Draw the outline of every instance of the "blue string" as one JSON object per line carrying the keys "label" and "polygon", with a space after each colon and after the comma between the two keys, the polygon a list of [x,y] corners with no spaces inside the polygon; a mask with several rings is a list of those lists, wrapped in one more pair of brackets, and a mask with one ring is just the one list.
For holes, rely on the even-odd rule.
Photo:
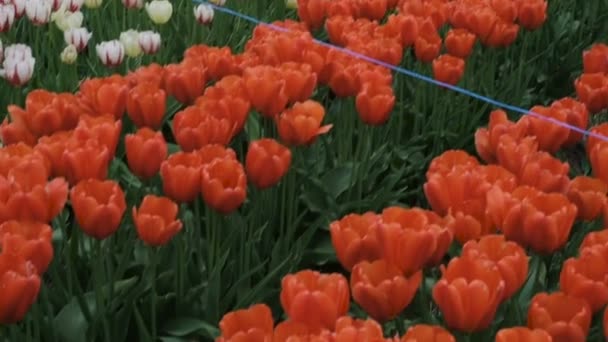
{"label": "blue string", "polygon": [[[500,108],[525,115],[529,115],[552,123],[579,133],[599,139],[608,142],[608,137],[588,130],[582,129],[576,126],[527,110],[523,108],[505,103],[460,87],[445,83],[432,78],[401,67],[395,66],[354,51],[312,38],[313,42],[322,46],[337,50],[352,57],[372,63],[389,69],[397,73],[403,74],[419,80],[449,89],[456,92],[479,100]],[[222,6],[218,6],[207,1],[203,0],[192,0],[194,3],[210,5],[214,10],[221,12],[240,18],[255,24],[267,27],[274,30],[286,33],[291,31],[289,29],[278,26],[241,13]]]}

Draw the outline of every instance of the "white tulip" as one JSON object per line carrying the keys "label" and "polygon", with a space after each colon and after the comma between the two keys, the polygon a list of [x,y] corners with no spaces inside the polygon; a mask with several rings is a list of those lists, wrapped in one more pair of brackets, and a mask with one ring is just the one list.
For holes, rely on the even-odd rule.
{"label": "white tulip", "polygon": [[194,15],[198,23],[202,25],[207,25],[211,23],[214,17],[214,12],[213,7],[207,4],[201,4],[194,8]]}
{"label": "white tulip", "polygon": [[96,51],[98,56],[103,64],[108,67],[115,67],[121,64],[124,58],[125,53],[123,46],[119,40],[113,40],[107,41],[101,43],[96,46]]}
{"label": "white tulip", "polygon": [[84,6],[88,8],[89,9],[94,9],[98,8],[102,5],[103,1],[104,0],[84,0]]}
{"label": "white tulip", "polygon": [[145,5],[146,11],[151,20],[156,24],[164,24],[168,22],[172,16],[173,8],[172,4],[167,0],[153,0]]}
{"label": "white tulip", "polygon": [[139,43],[139,33],[134,30],[129,30],[121,33],[119,38],[124,48],[126,55],[132,58],[137,57],[143,53],[142,49]]}
{"label": "white tulip", "polygon": [[139,33],[138,42],[141,48],[145,54],[151,55],[157,53],[160,48],[161,41],[161,37],[159,33],[152,31],[143,31]]}
{"label": "white tulip", "polygon": [[73,64],[77,60],[78,54],[77,48],[73,45],[69,44],[71,45],[67,45],[65,49],[61,52],[60,57],[61,61],[66,64]]}
{"label": "white tulip", "polygon": [[49,22],[51,14],[51,7],[52,5],[50,1],[42,0],[27,0],[25,6],[25,10],[26,14],[29,19],[33,24],[38,26],[43,25]]}
{"label": "white tulip", "polygon": [[75,46],[78,52],[82,51],[87,47],[88,42],[92,35],[86,28],[72,28],[64,31],[64,39],[66,44]]}
{"label": "white tulip", "polygon": [[70,29],[79,28],[81,27],[84,19],[82,12],[79,11],[75,12],[71,12],[67,11],[61,7],[60,10],[51,14],[51,19],[57,26],[60,30],[65,32]]}
{"label": "white tulip", "polygon": [[11,4],[3,4],[1,5],[0,6],[0,32],[5,32],[9,31],[13,24],[15,19],[15,7]]}

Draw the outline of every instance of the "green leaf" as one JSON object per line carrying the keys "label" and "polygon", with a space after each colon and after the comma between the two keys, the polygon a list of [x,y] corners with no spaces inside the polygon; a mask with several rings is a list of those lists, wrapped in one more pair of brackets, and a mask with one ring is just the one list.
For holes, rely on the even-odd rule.
{"label": "green leaf", "polygon": [[347,190],[352,183],[353,171],[353,163],[349,163],[344,165],[337,167],[329,171],[322,177],[321,182],[331,198],[336,199],[345,191]]}
{"label": "green leaf", "polygon": [[182,337],[188,336],[196,333],[203,332],[206,337],[213,339],[219,335],[219,330],[214,326],[204,321],[197,319],[189,317],[178,317],[166,323],[163,329],[165,332],[173,336]]}
{"label": "green leaf", "polygon": [[168,154],[170,155],[178,152],[181,151],[181,147],[180,149],[179,145],[173,143],[169,143],[167,144],[168,150]]}
{"label": "green leaf", "polygon": [[[63,307],[54,320],[54,325],[61,328],[57,330],[59,336],[61,341],[70,342],[84,342],[88,341],[86,335],[89,325],[76,298],[73,298],[67,305]],[[93,293],[88,293],[84,295],[84,301],[89,308],[94,317],[96,309],[95,304],[95,298]]]}
{"label": "green leaf", "polygon": [[317,265],[322,265],[328,263],[336,263],[337,261],[336,254],[329,235],[327,232],[323,231],[325,237],[320,237],[317,242],[315,247],[307,253],[306,258],[307,261],[311,261]]}

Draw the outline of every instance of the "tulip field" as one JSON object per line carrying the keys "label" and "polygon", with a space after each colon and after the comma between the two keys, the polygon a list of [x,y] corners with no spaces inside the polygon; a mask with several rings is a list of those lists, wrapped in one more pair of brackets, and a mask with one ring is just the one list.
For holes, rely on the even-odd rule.
{"label": "tulip field", "polygon": [[608,0],[55,0],[0,0],[0,342],[218,341],[247,342],[559,342],[608,341]]}

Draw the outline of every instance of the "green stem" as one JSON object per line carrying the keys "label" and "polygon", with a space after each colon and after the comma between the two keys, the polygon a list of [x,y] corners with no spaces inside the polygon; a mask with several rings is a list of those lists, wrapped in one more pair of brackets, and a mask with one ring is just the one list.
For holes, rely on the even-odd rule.
{"label": "green stem", "polygon": [[103,329],[103,333],[105,342],[111,342],[111,332],[107,318],[106,311],[106,305],[103,291],[104,291],[105,280],[103,275],[105,274],[104,258],[102,252],[102,241],[96,239],[94,243],[95,247],[95,253],[96,263],[94,272],[95,286],[95,294],[97,310],[97,314],[101,319]]}
{"label": "green stem", "polygon": [[151,322],[152,328],[151,327],[152,342],[157,340],[157,304],[157,268],[158,251],[154,248],[149,248],[149,254],[150,260],[151,266],[150,264],[152,275],[152,282],[151,297],[150,301],[151,305]]}

